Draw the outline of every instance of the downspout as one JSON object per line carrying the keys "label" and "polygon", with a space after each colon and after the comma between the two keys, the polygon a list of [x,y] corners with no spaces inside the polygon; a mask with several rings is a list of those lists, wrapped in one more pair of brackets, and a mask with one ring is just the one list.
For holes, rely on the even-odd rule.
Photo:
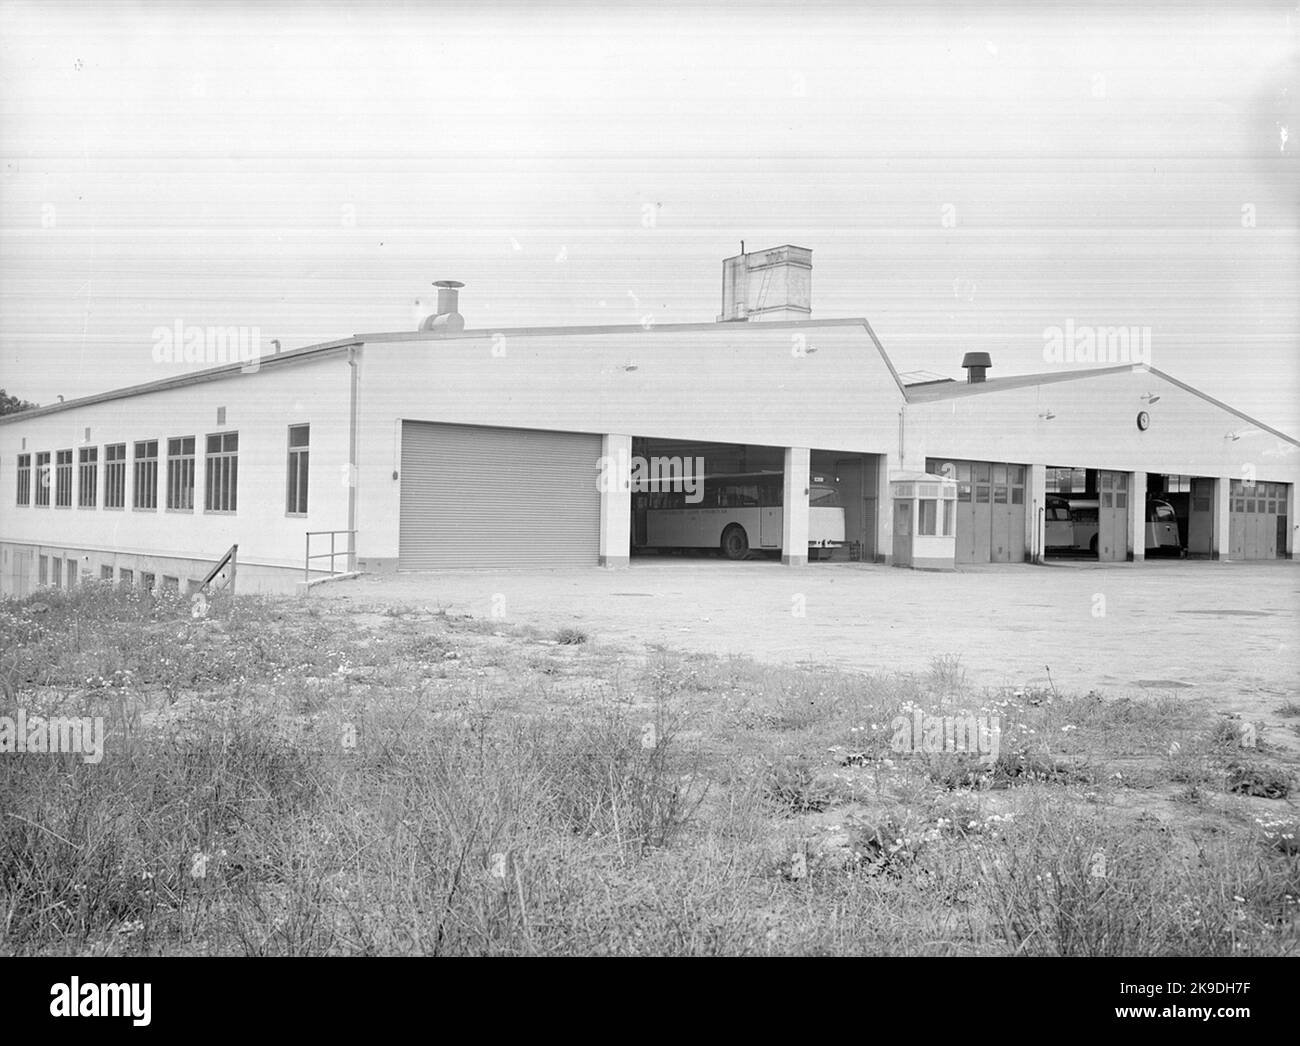
{"label": "downspout", "polygon": [[347,520],[348,536],[348,571],[356,572],[356,530],[357,490],[358,472],[357,468],[359,372],[357,366],[356,345],[348,347],[348,363],[350,370],[349,439],[349,471]]}

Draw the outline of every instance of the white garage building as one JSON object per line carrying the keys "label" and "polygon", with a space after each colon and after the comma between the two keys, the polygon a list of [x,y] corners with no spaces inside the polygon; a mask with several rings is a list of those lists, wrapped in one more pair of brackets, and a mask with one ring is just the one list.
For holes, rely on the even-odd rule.
{"label": "white garage building", "polygon": [[0,594],[16,596],[89,577],[180,588],[199,584],[234,545],[240,590],[290,591],[305,578],[348,569],[374,572],[479,567],[621,567],[645,541],[646,512],[661,490],[635,486],[637,460],[702,458],[706,472],[775,483],[775,505],[742,546],[803,564],[810,550],[810,498],[832,483],[843,508],[845,534],[833,557],[925,567],[1042,559],[1047,514],[1058,495],[1088,495],[1097,501],[1098,558],[1142,561],[1146,492],[1184,496],[1188,551],[1210,560],[1292,557],[1298,442],[1141,363],[982,380],[985,360],[970,361],[970,381],[903,382],[865,319],[813,319],[810,304],[811,251],[788,245],[725,260],[722,313],[714,323],[466,330],[452,282],[440,284],[439,309],[414,332],[367,334],[223,365],[0,418]]}

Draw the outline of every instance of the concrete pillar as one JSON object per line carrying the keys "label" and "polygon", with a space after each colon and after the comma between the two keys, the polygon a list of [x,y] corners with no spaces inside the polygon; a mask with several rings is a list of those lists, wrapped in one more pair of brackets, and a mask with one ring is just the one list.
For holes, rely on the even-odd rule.
{"label": "concrete pillar", "polygon": [[1297,507],[1296,498],[1297,483],[1292,482],[1285,485],[1286,496],[1283,502],[1285,506],[1287,523],[1283,537],[1285,543],[1284,548],[1279,548],[1279,554],[1284,558],[1291,559],[1295,558],[1295,537],[1297,525],[1296,511]]}
{"label": "concrete pillar", "polygon": [[895,464],[887,455],[880,455],[877,460],[876,489],[877,504],[876,523],[876,562],[887,565],[893,565],[893,506],[890,483],[890,473]]}
{"label": "concrete pillar", "polygon": [[1128,524],[1129,540],[1129,559],[1136,563],[1144,562],[1145,556],[1146,503],[1147,472],[1134,472],[1129,474]]}
{"label": "concrete pillar", "polygon": [[786,565],[805,565],[808,559],[810,459],[810,448],[784,448],[784,482],[782,524],[782,563]]}
{"label": "concrete pillar", "polygon": [[1031,464],[1028,468],[1026,491],[1027,506],[1025,528],[1026,560],[1037,563],[1043,562],[1045,537],[1046,473],[1046,466],[1042,464]]}
{"label": "concrete pillar", "polygon": [[602,458],[599,464],[600,502],[599,565],[606,568],[627,567],[630,559],[631,499],[631,436],[608,434],[602,436]]}
{"label": "concrete pillar", "polygon": [[1215,490],[1213,508],[1213,530],[1212,559],[1228,561],[1230,550],[1230,493],[1231,481],[1229,477],[1218,477],[1214,479]]}

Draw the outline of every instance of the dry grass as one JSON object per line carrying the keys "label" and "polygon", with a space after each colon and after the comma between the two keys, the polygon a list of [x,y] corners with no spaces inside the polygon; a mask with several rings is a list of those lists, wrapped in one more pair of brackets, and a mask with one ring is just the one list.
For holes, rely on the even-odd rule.
{"label": "dry grass", "polygon": [[[584,633],[550,633],[411,608],[362,609],[244,598],[193,618],[188,603],[91,585],[0,606],[5,709],[106,717],[108,753],[97,766],[70,755],[0,754],[0,951],[9,954],[1284,954],[1296,951],[1300,866],[1292,808],[1274,798],[1293,773],[1286,756],[1264,744],[1244,749],[1240,729],[1183,700],[970,690],[958,660],[941,655],[918,674],[871,676],[674,653],[612,650]],[[999,716],[999,758],[985,761],[957,752],[898,752],[891,725],[914,704],[938,714]]]}

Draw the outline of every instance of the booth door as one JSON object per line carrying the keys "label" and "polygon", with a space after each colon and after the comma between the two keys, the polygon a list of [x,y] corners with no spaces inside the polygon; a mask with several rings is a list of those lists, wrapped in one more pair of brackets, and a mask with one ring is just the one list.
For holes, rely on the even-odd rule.
{"label": "booth door", "polygon": [[894,503],[894,523],[893,554],[895,566],[912,566],[912,500],[897,499]]}

